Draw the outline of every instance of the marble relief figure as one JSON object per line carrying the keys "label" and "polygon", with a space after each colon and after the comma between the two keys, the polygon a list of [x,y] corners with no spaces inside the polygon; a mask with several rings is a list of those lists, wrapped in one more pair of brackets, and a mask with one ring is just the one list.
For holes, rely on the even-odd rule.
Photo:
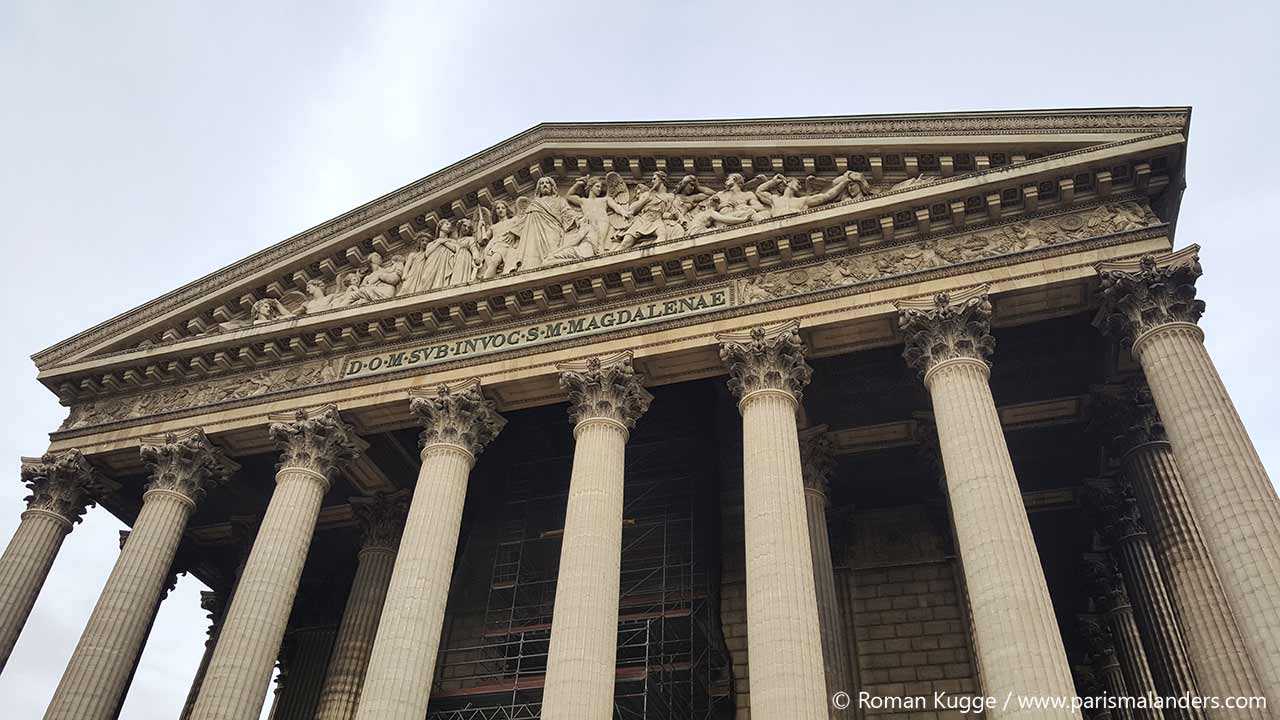
{"label": "marble relief figure", "polygon": [[[205,332],[232,331],[261,323],[412,295],[631,248],[642,243],[656,243],[795,213],[837,201],[863,198],[875,191],[861,173],[849,171],[829,181],[810,176],[802,180],[778,174],[770,178],[760,175],[748,181],[738,172],[727,174],[719,190],[689,173],[672,186],[667,173],[657,169],[648,180],[633,187],[617,172],[578,178],[562,195],[553,177],[539,177],[530,195],[480,205],[463,217],[446,217],[421,229],[408,228],[411,249],[386,259],[380,252],[371,252],[363,264],[329,279],[311,278],[302,291],[287,291],[282,297],[259,300],[240,316],[218,324]],[[922,181],[916,177],[892,188]]]}
{"label": "marble relief figure", "polygon": [[562,248],[567,232],[578,223],[575,208],[564,198],[558,194],[555,180],[550,177],[542,177],[537,181],[534,194],[523,213],[520,225],[519,262],[522,269],[526,270],[540,267]]}

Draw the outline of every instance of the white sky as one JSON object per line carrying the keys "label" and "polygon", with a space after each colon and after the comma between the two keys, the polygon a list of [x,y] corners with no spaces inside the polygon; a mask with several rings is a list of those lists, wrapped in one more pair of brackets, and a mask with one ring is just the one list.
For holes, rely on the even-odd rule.
{"label": "white sky", "polygon": [[[66,412],[36,380],[29,354],[542,121],[676,119],[1136,105],[1194,105],[1187,189],[1178,229],[1178,246],[1200,242],[1206,275],[1199,285],[1209,346],[1268,467],[1280,462],[1274,360],[1280,350],[1274,301],[1277,189],[1268,178],[1278,165],[1276,3],[1004,3],[822,2],[536,3],[213,3],[136,1],[116,4],[8,1],[0,5],[0,236],[12,273],[0,289],[3,324],[0,458],[11,469],[0,483],[0,542],[7,542],[23,508],[17,458],[41,453]],[[66,542],[0,684],[1,715],[15,719],[40,717],[118,552],[116,519],[92,509]],[[184,579],[163,606],[122,717],[132,720],[176,717],[201,654],[206,624],[194,579]]]}

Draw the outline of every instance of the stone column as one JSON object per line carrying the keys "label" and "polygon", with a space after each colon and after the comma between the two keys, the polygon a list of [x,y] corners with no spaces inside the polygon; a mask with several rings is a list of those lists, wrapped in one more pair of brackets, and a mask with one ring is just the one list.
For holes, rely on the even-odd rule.
{"label": "stone column", "polygon": [[[1088,698],[1100,697],[1107,692],[1101,670],[1097,670],[1090,664],[1073,666],[1073,675],[1081,697]],[[1094,710],[1092,715],[1086,713],[1085,717],[1089,720],[1120,720],[1112,715],[1110,710],[1103,709],[1101,710]]]}
{"label": "stone column", "polygon": [[817,720],[828,717],[824,662],[796,418],[801,395],[811,376],[796,321],[775,326],[719,335],[721,360],[730,368],[729,387],[738,398],[743,422],[744,528],[747,592],[747,617],[751,712],[754,717]]}
{"label": "stone column", "polygon": [[201,430],[193,429],[182,432],[142,438],[141,455],[151,472],[141,510],[85,628],[44,716],[46,720],[109,720],[114,715],[155,614],[189,516],[208,487],[224,482],[237,467],[209,442]]}
{"label": "stone column", "polygon": [[180,715],[180,720],[188,718],[193,707],[213,652],[226,607],[226,598],[223,593],[212,591],[202,591],[200,598],[201,608],[206,611],[210,623],[207,632],[204,650],[189,692]]}
{"label": "stone column", "polygon": [[362,538],[356,570],[324,682],[315,716],[316,720],[349,720],[355,713],[396,558],[396,553],[412,493],[405,490],[394,493],[350,499],[352,511],[360,527]]}
{"label": "stone column", "polygon": [[[963,567],[986,693],[1001,698],[1008,694],[1071,698],[1075,693],[1065,651],[1020,490],[990,388],[988,358],[995,344],[988,331],[992,309],[983,286],[948,295],[899,303],[900,327],[906,338],[905,361],[920,372],[931,395],[956,538]],[[1009,710],[994,709],[988,717],[1033,717],[1034,711],[1015,710],[1011,704]]]}
{"label": "stone column", "polygon": [[191,717],[200,720],[247,720],[260,714],[289,617],[322,502],[341,463],[357,454],[359,442],[332,405],[315,410],[272,416],[269,431],[281,453],[276,485],[229,609]]}
{"label": "stone column", "polygon": [[31,492],[25,499],[28,509],[22,513],[20,523],[0,559],[0,672],[4,668],[64,539],[108,482],[89,464],[79,450],[72,449],[58,454],[47,454],[40,458],[22,458],[21,478]]}
{"label": "stone column", "polygon": [[1195,298],[1195,282],[1202,273],[1195,244],[1181,251],[1160,256],[1144,256],[1139,260],[1100,264],[1102,307],[1094,323],[1121,338],[1142,366],[1184,481],[1186,493],[1220,577],[1265,693],[1273,703],[1280,702],[1280,500],[1204,345],[1202,331],[1197,325],[1205,304]]}
{"label": "stone column", "polygon": [[[1262,695],[1258,678],[1201,531],[1193,513],[1168,439],[1145,384],[1140,383],[1125,387],[1106,388],[1095,396],[1096,413],[1108,434],[1113,437],[1112,448],[1121,459],[1124,476],[1133,489],[1154,550],[1155,558],[1168,589],[1200,692],[1207,697],[1254,697]],[[1265,717],[1264,710],[1233,710],[1234,717]]]}
{"label": "stone column", "polygon": [[284,682],[278,683],[280,687],[271,716],[273,720],[313,720],[318,717],[317,711],[319,698],[325,678],[325,668],[330,659],[337,629],[332,626],[305,627],[289,631],[286,636],[288,672]]}
{"label": "stone column", "polygon": [[574,424],[575,447],[554,603],[542,713],[543,720],[571,720],[612,717],[618,632],[625,446],[631,429],[653,400],[634,371],[630,351],[607,357],[560,365],[560,383],[569,395],[569,412]]}
{"label": "stone column", "polygon": [[421,434],[421,465],[372,650],[356,715],[361,720],[422,720],[426,715],[455,557],[469,475],[477,454],[496,436],[506,422],[484,398],[478,380],[469,380],[431,390],[413,391],[410,406],[424,428]]}
{"label": "stone column", "polygon": [[[799,433],[801,463],[812,560],[815,574],[815,585],[826,679],[826,692],[828,699],[838,692],[854,694],[849,671],[851,663],[847,653],[843,621],[836,590],[830,538],[827,521],[829,477],[834,465],[831,455],[831,443],[826,434],[827,426],[823,425],[805,429]],[[830,717],[835,718],[847,714],[828,703]]]}
{"label": "stone column", "polygon": [[[1107,480],[1096,480],[1089,483],[1087,495],[1099,519],[1101,532],[1119,568],[1128,596],[1132,601],[1136,621],[1158,693],[1166,698],[1199,694],[1178,621],[1161,576],[1135,499],[1124,486]],[[1189,718],[1207,717],[1203,710],[1192,708],[1172,715]]]}
{"label": "stone column", "polygon": [[[1114,562],[1106,554],[1090,553],[1084,557],[1084,575],[1092,593],[1092,601],[1095,608],[1104,612],[1129,694],[1135,696],[1151,696],[1159,693],[1152,674],[1148,656],[1144,648],[1129,596]],[[1159,710],[1134,710],[1131,716],[1149,720],[1162,717]]]}
{"label": "stone column", "polygon": [[[1078,617],[1079,626],[1088,644],[1090,662],[1096,673],[1091,679],[1099,685],[1089,689],[1094,692],[1100,689],[1107,695],[1115,697],[1125,697],[1131,695],[1121,667],[1115,646],[1113,632],[1096,616],[1089,615]],[[1135,717],[1133,711],[1127,708],[1121,707],[1112,712],[1116,720],[1131,720]],[[1089,692],[1082,688],[1081,693]]]}

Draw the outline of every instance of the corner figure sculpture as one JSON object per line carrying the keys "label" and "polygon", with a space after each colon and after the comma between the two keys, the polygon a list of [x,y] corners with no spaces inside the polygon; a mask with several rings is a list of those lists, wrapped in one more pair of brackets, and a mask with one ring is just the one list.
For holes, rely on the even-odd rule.
{"label": "corner figure sculpture", "polygon": [[[854,180],[855,173],[851,171],[839,176],[831,187],[822,192],[809,195],[800,195],[802,187],[800,180],[779,174],[767,180],[756,188],[755,193],[760,202],[769,207],[771,218],[796,213],[831,202],[840,196]],[[811,176],[805,180],[812,183],[818,178]],[[778,187],[782,188],[781,194],[775,192]]]}

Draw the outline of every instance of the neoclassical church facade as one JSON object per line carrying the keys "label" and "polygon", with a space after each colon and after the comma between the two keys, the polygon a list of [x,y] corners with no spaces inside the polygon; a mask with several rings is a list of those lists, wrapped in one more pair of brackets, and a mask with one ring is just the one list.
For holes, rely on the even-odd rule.
{"label": "neoclassical church facade", "polygon": [[[131,528],[44,717],[61,720],[112,720],[128,691],[158,607],[180,572],[200,579],[209,622],[206,650],[177,719],[250,720],[267,708],[275,720],[492,720],[948,718],[979,702],[987,718],[1269,718],[1259,698],[1280,699],[1280,501],[1202,342],[1199,237],[1175,245],[1191,109],[1171,107],[718,121],[543,124],[35,354],[40,380],[69,411],[42,455],[22,459],[21,477],[32,493],[0,562],[0,670],[11,653],[63,541],[85,512],[111,512]],[[1026,705],[1035,698],[1068,700],[1066,710]]]}

